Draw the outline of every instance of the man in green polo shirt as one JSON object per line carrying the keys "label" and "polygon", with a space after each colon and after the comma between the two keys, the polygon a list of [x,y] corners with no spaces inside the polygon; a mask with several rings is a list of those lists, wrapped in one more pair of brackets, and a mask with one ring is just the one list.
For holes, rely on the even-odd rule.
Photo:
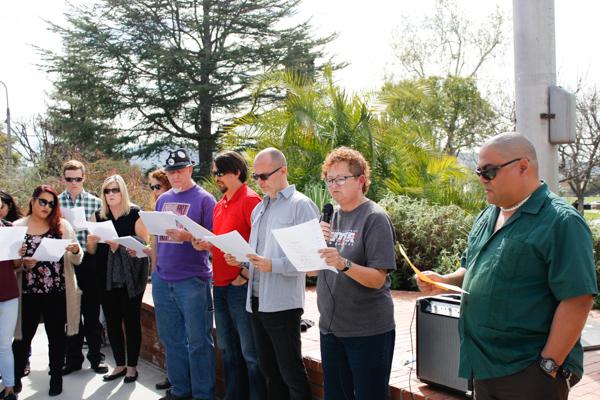
{"label": "man in green polo shirt", "polygon": [[[591,233],[584,220],[575,209],[551,192],[539,178],[536,152],[530,141],[516,133],[504,133],[486,142],[480,150],[477,173],[484,188],[489,206],[478,216],[472,228],[460,268],[453,273],[441,276],[432,272],[427,273],[433,280],[462,286],[469,294],[463,294],[459,327],[461,342],[459,376],[474,379],[475,400],[538,400],[567,399],[570,387],[580,380],[583,373],[583,352],[579,338],[593,302],[592,295],[597,292]],[[418,280],[419,288],[426,294],[438,294],[440,289]]]}

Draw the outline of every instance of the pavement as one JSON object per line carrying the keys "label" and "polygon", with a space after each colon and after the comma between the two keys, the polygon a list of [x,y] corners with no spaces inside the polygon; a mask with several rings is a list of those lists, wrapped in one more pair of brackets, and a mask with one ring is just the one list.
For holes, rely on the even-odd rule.
{"label": "pavement", "polygon": [[[102,378],[103,374],[96,374],[90,368],[90,364],[85,360],[82,370],[73,372],[63,378],[63,394],[51,398],[58,400],[102,400],[106,399],[119,400],[156,400],[165,395],[165,391],[157,391],[154,386],[158,382],[163,380],[165,376],[164,370],[158,368],[142,360],[139,361],[138,369],[139,377],[137,382],[126,384],[120,379],[110,382],[103,382]],[[32,355],[30,359],[31,371],[29,376],[22,379],[23,389],[19,396],[20,400],[30,399],[35,400],[49,399],[48,350],[47,340],[43,324],[40,324],[32,344]],[[115,365],[110,346],[106,344],[101,351],[107,356],[105,362],[109,366],[109,373]]]}

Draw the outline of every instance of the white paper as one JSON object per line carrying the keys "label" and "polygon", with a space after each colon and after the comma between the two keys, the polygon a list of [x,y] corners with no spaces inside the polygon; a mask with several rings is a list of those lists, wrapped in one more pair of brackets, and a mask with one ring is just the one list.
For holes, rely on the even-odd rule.
{"label": "white paper", "polygon": [[176,221],[180,223],[187,231],[191,233],[194,238],[198,239],[202,239],[206,236],[214,236],[214,234],[210,231],[201,225],[197,223],[186,215],[176,215]]}
{"label": "white paper", "polygon": [[247,262],[250,260],[245,256],[248,254],[257,254],[237,231],[232,231],[221,235],[205,236],[203,239],[209,242],[220,249],[224,253],[232,254],[239,262]]}
{"label": "white paper", "polygon": [[318,252],[318,251],[327,247],[317,218],[304,223],[290,227],[272,230],[273,235],[288,259],[297,270],[301,272],[320,270],[330,270],[338,273],[337,268],[327,265]]}
{"label": "white paper", "polygon": [[61,209],[63,217],[69,221],[75,231],[87,230],[85,211],[83,207],[79,207],[69,208],[65,207]]}
{"label": "white paper", "polygon": [[147,247],[140,242],[132,236],[126,236],[113,239],[113,241],[127,248],[136,251],[136,258],[143,258],[149,256],[142,251]]}
{"label": "white paper", "polygon": [[44,237],[36,249],[34,253],[31,258],[39,262],[46,261],[51,262],[55,262],[60,260],[63,256],[66,250],[67,245],[74,242],[70,239],[56,239],[48,238]]}
{"label": "white paper", "polygon": [[19,251],[24,242],[27,229],[27,227],[0,227],[0,261],[12,260],[21,258]]}
{"label": "white paper", "polygon": [[172,212],[164,212],[154,211],[150,212],[140,211],[139,214],[149,233],[153,235],[166,236],[166,230],[171,229],[178,229],[176,221],[177,215]]}
{"label": "white paper", "polygon": [[108,240],[112,240],[118,237],[118,235],[114,226],[113,222],[109,220],[110,221],[98,222],[87,222],[86,225],[88,230],[90,234],[96,235],[100,237],[100,242],[105,242]]}

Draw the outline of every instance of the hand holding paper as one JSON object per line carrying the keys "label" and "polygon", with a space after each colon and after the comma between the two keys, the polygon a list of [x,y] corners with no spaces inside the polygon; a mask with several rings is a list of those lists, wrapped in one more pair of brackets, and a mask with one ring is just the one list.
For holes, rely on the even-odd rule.
{"label": "hand holding paper", "polygon": [[110,221],[98,222],[87,222],[87,228],[91,234],[99,237],[101,242],[109,241],[113,239],[119,237],[114,226],[113,222],[109,220]]}
{"label": "hand holding paper", "polygon": [[143,258],[149,256],[143,250],[147,248],[143,244],[131,236],[127,236],[123,237],[120,237],[112,240],[115,242],[125,247],[134,251],[137,258]]}
{"label": "hand holding paper", "polygon": [[44,261],[52,262],[56,262],[60,260],[63,256],[66,250],[66,247],[73,241],[70,239],[55,239],[44,237],[38,246],[31,258],[39,262]]}
{"label": "hand holding paper", "polygon": [[161,212],[157,211],[151,212],[139,211],[140,218],[141,218],[149,233],[153,235],[165,236],[167,235],[166,231],[169,229],[179,229],[176,222],[177,215],[172,212]]}
{"label": "hand holding paper", "polygon": [[248,262],[247,254],[254,254],[256,253],[237,231],[232,231],[228,233],[220,235],[206,236],[204,239],[220,249],[224,253],[228,253],[234,256],[239,262]]}
{"label": "hand holding paper", "polygon": [[435,281],[431,279],[425,274],[424,274],[416,267],[413,264],[408,257],[402,245],[399,245],[399,249],[401,254],[405,260],[413,270],[420,280],[421,280],[444,290],[449,290],[468,294],[468,292],[457,286]]}
{"label": "hand holding paper", "polygon": [[21,256],[19,252],[23,243],[27,231],[27,227],[0,227],[0,243],[3,243],[0,247],[0,261],[19,259]]}

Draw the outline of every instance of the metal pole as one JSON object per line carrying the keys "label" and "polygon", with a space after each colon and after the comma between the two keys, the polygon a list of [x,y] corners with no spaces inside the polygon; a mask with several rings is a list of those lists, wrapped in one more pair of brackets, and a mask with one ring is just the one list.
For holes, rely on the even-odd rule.
{"label": "metal pole", "polygon": [[558,157],[557,146],[550,144],[548,121],[539,117],[541,113],[548,113],[548,87],[556,83],[555,29],[554,0],[513,0],[514,55],[516,95],[516,121],[517,131],[532,141],[537,152],[540,178],[546,181],[551,190],[558,194]]}
{"label": "metal pole", "polygon": [[7,162],[10,162],[12,153],[11,150],[11,129],[10,112],[8,96],[8,90],[7,86],[4,82],[0,81],[0,85],[1,83],[3,87],[4,86],[6,97],[6,114],[7,136],[7,141],[6,150]]}

